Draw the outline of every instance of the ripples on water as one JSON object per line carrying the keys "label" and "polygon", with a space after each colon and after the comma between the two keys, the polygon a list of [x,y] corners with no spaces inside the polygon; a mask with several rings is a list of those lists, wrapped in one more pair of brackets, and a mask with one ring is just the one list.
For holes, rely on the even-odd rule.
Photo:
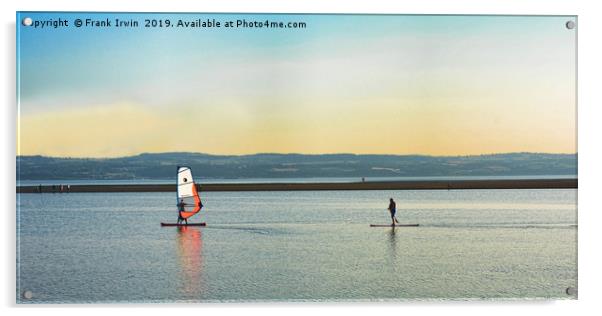
{"label": "ripples on water", "polygon": [[[565,292],[567,287],[576,285],[576,190],[453,190],[449,191],[331,191],[309,192],[212,192],[203,194],[205,207],[201,218],[208,226],[183,229],[159,226],[160,221],[176,221],[175,198],[172,193],[118,193],[24,194],[18,195],[19,247],[18,292],[31,291],[34,298],[22,302],[205,301],[212,300],[341,300],[455,298],[570,298]],[[369,228],[370,223],[388,224],[387,208],[389,196],[398,202],[398,217],[402,223],[420,223],[420,227],[394,228]]]}

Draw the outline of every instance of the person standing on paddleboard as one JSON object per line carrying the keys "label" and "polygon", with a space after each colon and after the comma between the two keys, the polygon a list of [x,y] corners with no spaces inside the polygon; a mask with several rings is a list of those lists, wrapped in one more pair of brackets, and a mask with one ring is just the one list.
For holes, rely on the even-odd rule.
{"label": "person standing on paddleboard", "polygon": [[178,205],[177,203],[178,209],[178,217],[177,224],[181,224],[184,220],[187,226],[187,219],[182,217],[181,213],[185,211],[185,204],[183,199],[180,199]]}
{"label": "person standing on paddleboard", "polygon": [[388,209],[391,215],[392,225],[394,225],[397,223],[399,223],[396,218],[395,216],[396,212],[396,204],[392,197],[391,199],[390,197],[390,201]]}

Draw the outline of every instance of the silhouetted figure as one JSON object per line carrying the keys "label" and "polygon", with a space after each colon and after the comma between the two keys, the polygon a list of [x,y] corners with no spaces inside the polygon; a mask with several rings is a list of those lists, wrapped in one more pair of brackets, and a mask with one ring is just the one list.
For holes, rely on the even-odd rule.
{"label": "silhouetted figure", "polygon": [[52,193],[56,193],[56,185],[52,185]]}
{"label": "silhouetted figure", "polygon": [[180,199],[178,205],[177,203],[178,209],[178,217],[177,224],[182,224],[180,223],[185,222],[187,226],[187,218],[183,218],[182,215],[183,212],[185,212],[185,204],[183,199]]}
{"label": "silhouetted figure", "polygon": [[41,183],[38,187],[38,192],[41,193],[42,193],[42,187]]}
{"label": "silhouetted figure", "polygon": [[392,224],[393,226],[398,222],[395,216],[396,212],[396,204],[392,197],[391,199],[390,197],[390,203],[388,209],[391,215]]}

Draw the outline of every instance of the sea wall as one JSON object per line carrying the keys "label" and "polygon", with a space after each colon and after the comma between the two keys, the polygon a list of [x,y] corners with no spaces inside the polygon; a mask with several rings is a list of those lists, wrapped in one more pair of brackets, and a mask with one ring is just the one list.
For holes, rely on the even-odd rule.
{"label": "sea wall", "polygon": [[[439,181],[393,181],[371,182],[327,183],[236,183],[202,184],[197,185],[198,190],[207,192],[216,191],[304,191],[327,190],[444,190],[467,189],[569,189],[578,187],[578,179],[529,179],[519,180],[513,179],[511,180],[461,180]],[[176,188],[175,184],[140,184],[100,185],[77,185],[63,186],[62,191],[59,185],[51,186],[17,186],[16,193],[66,193],[89,192],[175,192]]]}

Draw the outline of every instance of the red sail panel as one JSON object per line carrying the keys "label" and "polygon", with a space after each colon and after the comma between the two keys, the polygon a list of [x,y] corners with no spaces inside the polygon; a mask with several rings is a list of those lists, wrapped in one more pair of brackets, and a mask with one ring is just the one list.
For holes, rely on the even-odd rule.
{"label": "red sail panel", "polygon": [[188,211],[189,210],[180,213],[182,217],[182,218],[186,219],[192,216],[197,213],[201,210],[201,201],[195,184],[192,188],[193,194],[192,198],[193,202],[194,203],[190,203],[193,204],[192,210]]}

